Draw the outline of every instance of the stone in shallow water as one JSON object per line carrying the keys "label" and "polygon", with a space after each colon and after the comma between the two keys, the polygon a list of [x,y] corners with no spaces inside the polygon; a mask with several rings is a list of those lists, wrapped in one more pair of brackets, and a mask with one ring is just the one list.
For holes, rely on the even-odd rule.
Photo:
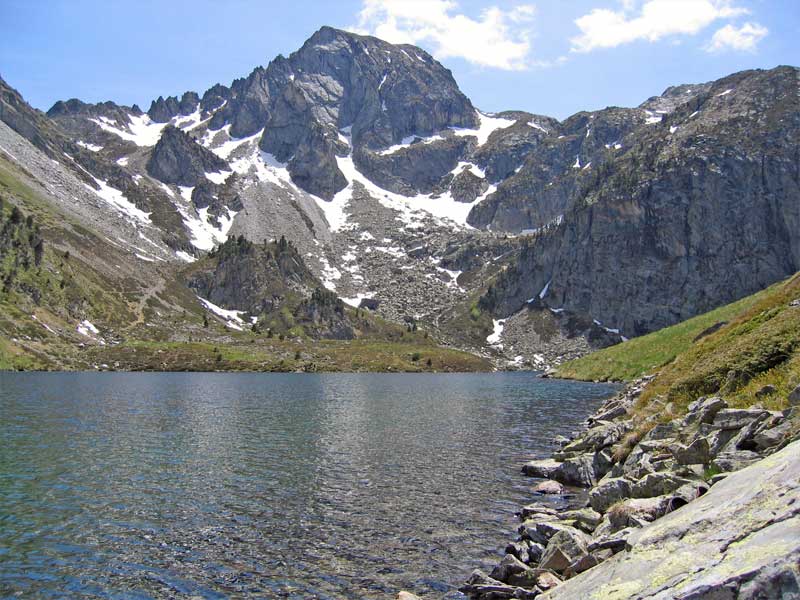
{"label": "stone in shallow water", "polygon": [[522,466],[522,472],[528,476],[549,479],[559,468],[561,463],[558,462],[552,459],[539,460],[531,461]]}
{"label": "stone in shallow water", "polygon": [[541,482],[534,487],[533,490],[534,493],[546,495],[555,495],[562,494],[565,490],[563,486],[559,483],[555,481],[548,481],[550,480]]}

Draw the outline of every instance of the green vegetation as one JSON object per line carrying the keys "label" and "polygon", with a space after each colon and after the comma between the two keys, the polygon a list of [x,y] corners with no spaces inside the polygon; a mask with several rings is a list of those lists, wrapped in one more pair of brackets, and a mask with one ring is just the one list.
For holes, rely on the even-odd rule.
{"label": "green vegetation", "polygon": [[[786,408],[788,393],[800,383],[800,305],[792,304],[800,298],[800,273],[785,282],[775,285],[756,295],[755,301],[718,331],[699,340],[662,369],[640,397],[640,404],[645,407],[657,396],[672,404],[674,410],[680,412],[692,401],[703,395],[721,393],[732,406],[748,406],[758,403],[767,408],[778,409]],[[764,392],[763,387],[768,384],[774,386],[776,390]]]}
{"label": "green vegetation", "polygon": [[[636,426],[614,449],[615,459],[623,459],[643,436],[658,422],[665,422],[686,412],[688,405],[702,396],[720,394],[734,409],[759,405],[770,410],[782,410],[788,407],[787,396],[800,382],[800,272],[789,279],[739,301],[682,323],[564,364],[557,371],[557,376],[594,380],[618,379],[629,380],[648,373],[654,378],[644,389],[633,410]],[[794,418],[796,428],[800,429],[800,421]]]}
{"label": "green vegetation", "polygon": [[474,355],[428,343],[421,337],[402,343],[383,342],[375,340],[355,340],[349,341],[327,340],[310,342],[298,339],[256,338],[241,334],[236,340],[216,345],[211,342],[177,342],[131,341],[113,347],[93,346],[87,352],[87,357],[95,364],[106,364],[108,369],[156,371],[208,371],[341,372],[372,372],[383,371],[406,372],[466,372],[491,370],[491,363]]}
{"label": "green vegetation", "polygon": [[760,292],[675,325],[590,354],[579,359],[567,362],[559,366],[556,371],[556,377],[589,381],[628,381],[652,372],[671,362],[680,354],[690,348],[697,338],[716,326],[727,323],[771,293],[781,284],[778,284]]}

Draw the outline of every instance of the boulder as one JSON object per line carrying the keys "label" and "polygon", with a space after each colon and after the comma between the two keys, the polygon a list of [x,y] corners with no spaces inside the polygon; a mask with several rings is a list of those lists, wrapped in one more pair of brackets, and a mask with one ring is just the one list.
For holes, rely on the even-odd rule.
{"label": "boulder", "polygon": [[409,592],[404,591],[400,591],[397,596],[396,600],[421,600],[419,597]]}
{"label": "boulder", "polygon": [[532,477],[551,479],[554,473],[560,468],[562,464],[552,459],[544,459],[531,461],[523,465],[522,470],[523,474]]}
{"label": "boulder", "polygon": [[520,510],[519,515],[522,520],[528,520],[533,515],[550,515],[556,517],[560,514],[551,506],[541,502],[535,502],[525,506]]}
{"label": "boulder", "polygon": [[716,397],[705,398],[705,396],[690,404],[687,410],[687,414],[684,420],[684,424],[703,423],[711,423],[714,419],[717,413],[721,410],[727,408],[727,403],[722,398]]}
{"label": "boulder", "polygon": [[587,533],[591,533],[595,529],[602,519],[602,515],[591,508],[587,507],[586,508],[563,511],[558,515],[560,519],[573,521],[576,527]]}
{"label": "boulder", "polygon": [[718,482],[702,497],[642,528],[632,532],[627,539],[626,550],[607,560],[601,569],[590,569],[562,583],[544,596],[547,600],[570,600],[578,598],[623,598],[656,599],[676,598],[775,599],[800,597],[800,514],[797,509],[800,504],[800,442],[794,442],[778,452]]}
{"label": "boulder", "polygon": [[564,573],[565,579],[568,579],[593,567],[613,556],[613,552],[607,548],[603,550],[597,550],[583,556],[571,565]]}
{"label": "boulder", "polygon": [[592,451],[596,451],[610,446],[618,442],[625,433],[630,430],[631,426],[629,422],[616,422],[598,421],[599,422],[577,439],[564,447],[563,451],[567,453],[584,453]]}
{"label": "boulder", "polygon": [[603,513],[611,506],[617,502],[631,496],[632,489],[632,485],[631,481],[623,477],[618,478],[611,478],[603,481],[589,493],[589,501],[592,508],[599,513]]}
{"label": "boulder", "polygon": [[540,537],[546,541],[548,541],[556,534],[563,531],[574,533],[581,533],[567,521],[550,521],[546,522],[537,523],[536,530]]}
{"label": "boulder", "polygon": [[757,450],[763,450],[777,446],[782,442],[791,431],[791,424],[788,420],[779,425],[759,431],[753,437],[753,442]]}
{"label": "boulder", "polygon": [[533,575],[527,575],[531,570],[529,567],[512,554],[506,554],[499,564],[494,568],[490,574],[490,578],[513,585],[518,585],[518,581],[532,581]]}
{"label": "boulder", "polygon": [[671,450],[676,462],[681,465],[700,464],[707,464],[710,460],[710,450],[708,440],[699,436],[687,446],[676,444]]}
{"label": "boulder", "polygon": [[733,429],[740,429],[745,426],[758,419],[763,418],[769,414],[762,409],[722,409],[715,415],[712,423],[715,428],[726,430]]}
{"label": "boulder", "polygon": [[529,590],[508,585],[489,577],[480,570],[474,570],[464,586],[458,589],[470,598],[476,599],[497,600],[515,599],[524,600],[534,600],[542,591],[536,588]]}
{"label": "boulder", "polygon": [[678,430],[678,425],[673,421],[666,423],[660,423],[654,426],[642,439],[642,442],[671,439],[675,438]]}
{"label": "boulder", "polygon": [[724,452],[717,456],[711,463],[714,468],[721,472],[732,472],[740,470],[759,460],[761,456],[754,452],[745,450],[737,451]]}
{"label": "boulder", "polygon": [[614,505],[607,513],[610,524],[610,532],[615,532],[631,526],[639,526],[640,522],[651,522],[667,513],[670,505],[670,498],[666,496],[660,496],[653,498],[644,498],[628,499]]}
{"label": "boulder", "polygon": [[611,449],[612,448],[604,448],[594,453],[592,465],[595,477],[598,481],[600,479],[610,472],[614,465],[613,455]]}
{"label": "boulder", "polygon": [[631,487],[631,497],[636,498],[650,498],[667,494],[691,482],[688,480],[670,473],[651,473],[634,483]]}
{"label": "boulder", "polygon": [[758,398],[762,398],[770,395],[776,392],[777,390],[776,386],[768,384],[760,388],[754,395]]}
{"label": "boulder", "polygon": [[788,398],[789,405],[793,407],[800,406],[800,385],[798,385],[789,393]]}
{"label": "boulder", "polygon": [[587,554],[588,537],[580,531],[571,528],[558,531],[550,540],[540,561],[540,568],[546,569],[550,569],[558,573],[562,573],[572,564]]}
{"label": "boulder", "polygon": [[587,488],[595,485],[596,481],[594,466],[594,456],[591,454],[583,454],[583,455],[565,460],[553,475],[553,478],[566,485],[570,485]]}
{"label": "boulder", "polygon": [[509,554],[514,556],[522,562],[526,564],[537,563],[544,550],[544,546],[527,540],[520,540],[522,541],[513,542],[508,544],[505,549],[506,554]]}
{"label": "boulder", "polygon": [[555,587],[560,584],[562,580],[553,572],[545,570],[539,570],[535,580],[538,588],[544,591]]}
{"label": "boulder", "polygon": [[563,494],[565,490],[563,486],[556,481],[547,480],[549,481],[543,481],[538,484],[533,488],[533,492],[538,494],[547,495],[556,495]]}
{"label": "boulder", "polygon": [[588,547],[588,551],[609,550],[615,553],[625,548],[628,539],[635,529],[631,527],[627,527],[618,531],[601,536],[591,541]]}

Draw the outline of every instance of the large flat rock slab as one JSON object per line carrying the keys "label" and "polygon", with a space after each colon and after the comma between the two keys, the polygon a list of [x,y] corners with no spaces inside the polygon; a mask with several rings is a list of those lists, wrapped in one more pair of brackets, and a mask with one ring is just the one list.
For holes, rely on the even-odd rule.
{"label": "large flat rock slab", "polygon": [[541,597],[549,599],[658,599],[689,598],[693,599],[800,598],[800,442],[794,442],[779,452],[725,478],[703,496],[634,533],[628,538],[628,548],[602,564],[567,581]]}

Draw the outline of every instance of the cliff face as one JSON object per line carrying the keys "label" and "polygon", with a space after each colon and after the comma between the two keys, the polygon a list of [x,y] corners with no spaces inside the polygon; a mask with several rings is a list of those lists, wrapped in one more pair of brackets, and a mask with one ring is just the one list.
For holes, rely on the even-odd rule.
{"label": "cliff face", "polygon": [[532,237],[525,245],[515,266],[502,275],[481,302],[501,317],[512,313],[546,289],[543,300],[549,308],[583,312],[630,337],[669,325],[753,292],[800,269],[800,180],[796,139],[800,130],[797,90],[798,70],[786,67],[769,72],[747,72],[717,82],[707,92],[682,105],[644,135],[624,156],[598,165],[592,179],[584,186],[573,210],[564,215],[563,221]]}
{"label": "cliff face", "polygon": [[229,170],[227,163],[215,154],[195,142],[190,136],[174,126],[166,126],[158,142],[152,152],[146,166],[147,172],[153,177],[165,183],[182,186],[194,187],[206,179],[206,172],[218,172]]}

